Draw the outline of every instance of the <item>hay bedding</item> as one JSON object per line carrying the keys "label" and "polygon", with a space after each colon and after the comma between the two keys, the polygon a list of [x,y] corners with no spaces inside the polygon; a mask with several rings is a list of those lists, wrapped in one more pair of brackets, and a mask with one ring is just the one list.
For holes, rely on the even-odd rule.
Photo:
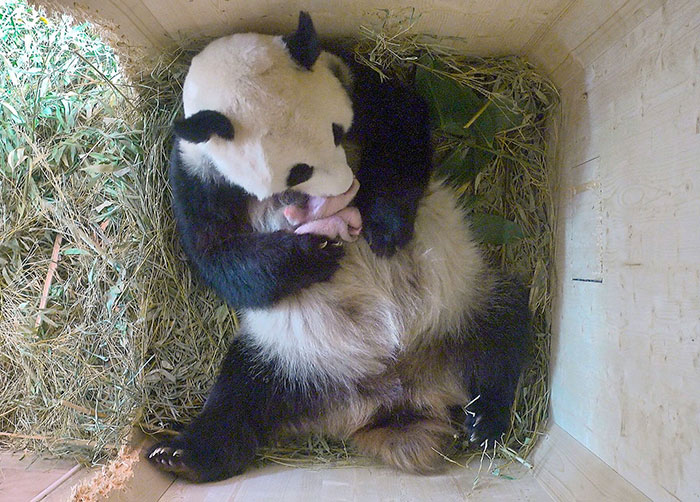
{"label": "hay bedding", "polygon": [[[48,19],[19,0],[7,0],[0,8],[2,74],[0,78],[0,121],[3,125],[0,182],[0,445],[71,455],[91,463],[113,456],[135,425],[147,431],[160,431],[172,423],[188,421],[201,405],[237,323],[235,313],[193,279],[175,238],[167,185],[167,157],[171,143],[170,126],[180,111],[181,86],[189,61],[201,44],[162,55],[158,61],[130,68],[131,79],[127,80],[113,51],[86,25],[73,26],[69,18]],[[558,100],[553,86],[519,58],[477,59],[464,57],[441,41],[412,34],[413,13],[380,14],[374,28],[363,28],[357,57],[386,75],[411,80],[422,71],[449,76],[491,103],[507,103],[518,122],[490,138],[487,166],[469,176],[456,177],[466,205],[485,229],[485,249],[493,262],[530,280],[537,341],[533,365],[524,378],[517,398],[512,429],[492,453],[523,462],[545,424],[548,403],[547,368],[550,326],[549,272],[552,259],[553,214],[544,127]],[[283,463],[352,461],[344,445],[313,437],[264,449],[260,458]],[[465,158],[475,151],[472,138],[436,131],[437,163],[450,167],[449,157],[457,151]],[[464,457],[464,443],[457,437],[451,458]]]}

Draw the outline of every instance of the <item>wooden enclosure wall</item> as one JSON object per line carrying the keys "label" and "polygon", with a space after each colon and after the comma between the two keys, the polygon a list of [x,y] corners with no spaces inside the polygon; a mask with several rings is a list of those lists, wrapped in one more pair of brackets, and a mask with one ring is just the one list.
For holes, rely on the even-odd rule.
{"label": "wooden enclosure wall", "polygon": [[562,93],[563,119],[556,162],[561,173],[558,238],[556,332],[553,354],[552,400],[554,421],[653,500],[700,501],[700,0],[573,1],[526,52],[553,76]]}
{"label": "wooden enclosure wall", "polygon": [[171,38],[219,35],[241,30],[277,32],[293,29],[299,8],[309,11],[323,34],[356,34],[359,25],[376,19],[375,8],[415,7],[422,15],[416,30],[465,37],[469,51],[477,55],[524,54],[551,75],[562,92],[563,112],[556,162],[561,177],[559,187],[559,217],[552,408],[555,422],[653,500],[700,500],[700,171],[700,0],[683,0],[395,0],[282,1],[210,0],[60,0],[53,2],[108,20],[129,44],[159,48]]}
{"label": "wooden enclosure wall", "polygon": [[240,31],[254,31],[270,33],[285,33],[296,27],[299,9],[309,11],[319,32],[329,35],[345,35],[356,36],[360,25],[378,20],[378,9],[390,8],[395,13],[408,14],[412,8],[421,15],[415,30],[464,37],[470,50],[478,55],[495,55],[521,53],[533,35],[538,33],[569,4],[572,0],[444,0],[440,1],[422,0],[389,0],[382,2],[371,0],[255,0],[81,0],[31,0],[38,4],[62,6],[73,12],[107,20],[130,45],[156,47],[166,45],[172,38],[218,36]]}

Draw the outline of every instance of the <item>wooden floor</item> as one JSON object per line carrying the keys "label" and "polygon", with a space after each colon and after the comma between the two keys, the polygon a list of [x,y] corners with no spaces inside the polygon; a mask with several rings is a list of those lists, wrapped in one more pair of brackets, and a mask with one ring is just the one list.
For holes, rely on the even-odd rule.
{"label": "wooden floor", "polygon": [[552,500],[529,472],[519,469],[509,473],[514,480],[482,473],[480,481],[473,487],[478,471],[478,464],[476,469],[453,468],[449,473],[437,476],[418,476],[398,473],[394,470],[382,467],[361,467],[326,469],[294,469],[278,466],[271,466],[250,472],[232,480],[201,486],[195,486],[176,480],[160,499],[161,502],[182,502],[229,501],[264,502],[272,500],[280,502],[339,502],[343,501],[372,502],[422,501],[426,502],[505,501],[537,502]]}
{"label": "wooden floor", "polygon": [[[100,498],[99,502],[268,502],[444,502],[461,501],[546,502],[551,500],[566,502],[649,502],[648,498],[558,426],[552,425],[529,459],[535,468],[529,469],[517,463],[499,470],[497,477],[486,461],[481,467],[477,458],[467,467],[455,466],[439,476],[417,476],[400,473],[387,467],[367,466],[324,468],[268,466],[222,482],[199,485],[192,485],[156,471],[146,461],[136,460],[133,466],[133,477],[122,489]],[[0,502],[63,502],[68,500],[72,487],[84,479],[98,475],[98,469],[85,469],[63,460],[43,459],[31,454],[23,455],[0,451]]]}
{"label": "wooden floor", "polygon": [[83,468],[74,462],[64,460],[43,458],[31,453],[25,454],[0,451],[0,502],[18,502],[46,500],[64,501],[68,498],[71,486],[91,474],[89,470]]}
{"label": "wooden floor", "polygon": [[[193,485],[172,478],[165,483],[147,484],[135,492],[118,496],[113,500],[140,502],[148,500],[163,502],[203,502],[207,501],[267,502],[273,500],[277,502],[378,502],[423,501],[427,502],[502,501],[536,502],[552,500],[526,468],[510,466],[499,478],[489,473],[486,465],[479,476],[479,466],[477,461],[468,468],[457,467],[437,476],[417,476],[399,473],[386,467],[294,468],[273,465],[251,471],[241,476],[221,482],[202,485]],[[68,500],[71,486],[92,473],[86,469],[77,469],[69,462],[35,458],[0,452],[0,502],[40,501],[49,502]],[[55,483],[64,475],[63,483]]]}

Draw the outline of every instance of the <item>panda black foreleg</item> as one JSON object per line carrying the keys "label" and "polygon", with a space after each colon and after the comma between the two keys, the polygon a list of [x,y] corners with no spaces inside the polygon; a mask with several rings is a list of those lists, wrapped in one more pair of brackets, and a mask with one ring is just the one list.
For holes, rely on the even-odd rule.
{"label": "panda black foreleg", "polygon": [[286,231],[256,232],[251,226],[247,203],[252,198],[239,187],[223,183],[205,182],[188,172],[182,163],[178,149],[174,147],[170,176],[173,193],[173,206],[181,242],[184,249],[206,284],[217,292],[229,305],[239,308],[264,308],[315,283],[328,280],[339,267],[344,251],[324,237],[310,234],[298,235]]}
{"label": "panda black foreleg", "polygon": [[194,482],[204,482],[224,479],[243,472],[254,459],[257,448],[265,444],[276,430],[295,417],[304,416],[313,411],[317,394],[308,390],[303,393],[299,384],[280,377],[274,363],[257,360],[245,336],[239,335],[233,342],[222,364],[220,372],[201,413],[175,437],[155,444],[145,453],[148,460],[161,470],[173,473]]}
{"label": "panda black foreleg", "polygon": [[503,433],[507,432],[510,422],[511,410],[520,376],[530,356],[531,346],[530,314],[528,304],[528,293],[525,287],[513,278],[502,276],[498,281],[487,309],[475,319],[475,331],[476,345],[471,353],[466,376],[466,382],[472,401],[466,410],[466,418],[463,414],[463,422],[472,443],[480,445],[486,440],[491,441],[500,440]]}
{"label": "panda black foreleg", "polygon": [[418,207],[429,181],[432,170],[432,146],[428,107],[424,101],[411,90],[395,82],[366,83],[356,91],[364,97],[356,99],[358,109],[352,133],[359,138],[362,149],[359,169],[357,175],[360,186],[355,202],[363,218],[363,233],[373,251],[379,256],[391,256],[411,240]]}
{"label": "panda black foreleg", "polygon": [[[267,233],[242,233],[217,243],[204,251],[195,250],[189,254],[204,281],[231,305],[237,308],[264,308],[315,283],[328,280],[340,266],[340,259],[344,253],[343,248],[323,236],[310,234],[298,235],[283,231]],[[214,229],[210,234],[217,235],[218,229]]]}

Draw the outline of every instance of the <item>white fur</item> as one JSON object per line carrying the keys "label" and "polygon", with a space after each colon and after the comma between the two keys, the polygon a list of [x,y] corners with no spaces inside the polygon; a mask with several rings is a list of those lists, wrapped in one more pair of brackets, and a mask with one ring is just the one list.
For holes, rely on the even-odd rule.
{"label": "white fur", "polygon": [[377,257],[362,238],[353,244],[346,244],[346,253],[339,270],[329,282],[315,284],[296,295],[283,300],[271,308],[245,311],[242,320],[244,330],[256,340],[262,357],[279,358],[284,362],[280,366],[291,376],[312,380],[327,379],[342,383],[381,374],[389,363],[404,349],[417,347],[424,342],[455,334],[470,312],[467,308],[478,309],[490,286],[486,281],[485,265],[473,240],[453,192],[439,183],[433,183],[419,209],[416,222],[415,237],[408,246],[389,259]]}
{"label": "white fur", "polygon": [[210,161],[225,178],[262,200],[286,189],[286,178],[292,166],[301,162],[314,167],[313,177],[294,188],[313,196],[330,196],[345,192],[352,183],[353,175],[347,162],[343,148],[334,144],[332,124],[336,123],[349,130],[352,120],[352,103],[340,81],[334,76],[329,66],[339,64],[334,56],[323,52],[310,71],[295,64],[281,38],[257,34],[236,34],[215,40],[194,58],[184,84],[183,102],[186,118],[202,110],[219,111],[230,119],[234,127],[234,139],[229,141],[215,135],[207,142],[195,144],[181,141],[180,151],[186,164],[200,170]]}

